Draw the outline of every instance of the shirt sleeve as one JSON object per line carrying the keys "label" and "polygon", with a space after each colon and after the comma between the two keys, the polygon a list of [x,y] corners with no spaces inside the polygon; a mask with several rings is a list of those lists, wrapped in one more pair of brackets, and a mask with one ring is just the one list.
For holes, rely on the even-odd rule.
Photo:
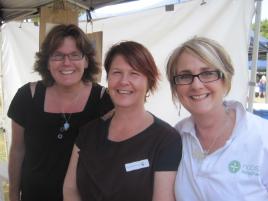
{"label": "shirt sleeve", "polygon": [[177,171],[182,155],[182,143],[181,138],[178,132],[174,129],[170,129],[170,130],[166,132],[170,132],[172,133],[168,133],[164,140],[162,142],[158,157],[155,166],[154,171]]}
{"label": "shirt sleeve", "polygon": [[23,127],[25,127],[26,122],[27,108],[28,108],[27,106],[31,103],[29,102],[31,99],[31,95],[29,83],[19,88],[14,97],[12,100],[7,113],[8,117],[10,118],[19,124]]}
{"label": "shirt sleeve", "polygon": [[79,131],[78,137],[76,139],[75,143],[76,145],[80,150],[85,148],[86,147],[90,137],[92,137],[89,135],[96,135],[94,134],[98,132],[99,125],[101,124],[101,119],[99,118],[96,119],[89,122],[85,125],[80,128]]}
{"label": "shirt sleeve", "polygon": [[85,145],[85,143],[87,139],[87,130],[88,124],[84,125],[86,126],[82,126],[79,130],[79,133],[77,138],[76,139],[75,143],[76,145],[79,149],[83,149],[83,148]]}

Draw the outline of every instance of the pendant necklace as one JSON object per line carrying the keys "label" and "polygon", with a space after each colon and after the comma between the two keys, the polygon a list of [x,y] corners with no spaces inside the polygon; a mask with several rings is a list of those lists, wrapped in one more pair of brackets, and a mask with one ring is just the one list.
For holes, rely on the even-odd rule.
{"label": "pendant necklace", "polygon": [[207,149],[203,149],[203,151],[202,152],[198,154],[193,154],[197,157],[196,158],[200,159],[204,159],[205,158],[210,154],[212,149],[216,143],[219,139],[224,137],[224,133],[226,129],[230,124],[230,113],[228,109],[225,109],[226,114],[227,116],[224,121],[225,122],[223,127],[224,128],[220,130],[222,131],[219,131],[213,140],[209,145]]}
{"label": "pendant necklace", "polygon": [[64,132],[65,131],[68,131],[69,127],[70,129],[70,125],[69,121],[72,115],[72,113],[70,114],[68,118],[67,119],[65,113],[62,113],[62,117],[63,117],[65,121],[62,128]]}
{"label": "pendant necklace", "polygon": [[69,130],[70,126],[70,119],[72,115],[72,113],[70,114],[68,118],[67,118],[65,113],[61,113],[62,118],[63,116],[64,122],[62,126],[61,126],[59,130],[60,130],[60,131],[57,136],[57,138],[61,140],[61,138],[62,140],[64,136],[64,132],[67,132]]}
{"label": "pendant necklace", "polygon": [[[58,139],[61,140],[62,140],[68,131],[70,130],[71,126],[70,120],[72,116],[73,113],[69,113],[69,116],[67,116],[64,109],[62,107],[61,110],[61,115],[63,119],[63,124],[60,124],[63,126],[60,126],[58,135],[57,136]],[[71,105],[69,105],[69,106],[73,105],[71,106],[77,105],[77,104],[79,100],[82,95],[82,93],[78,94],[74,99],[74,100],[71,101]]]}

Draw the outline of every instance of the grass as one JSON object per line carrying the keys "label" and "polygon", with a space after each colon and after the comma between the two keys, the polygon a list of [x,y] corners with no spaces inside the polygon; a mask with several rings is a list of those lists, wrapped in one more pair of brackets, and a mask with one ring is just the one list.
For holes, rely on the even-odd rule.
{"label": "grass", "polygon": [[7,147],[6,138],[6,134],[4,130],[2,129],[0,129],[0,161],[6,161],[8,160]]}
{"label": "grass", "polygon": [[265,98],[255,97],[254,99],[254,103],[265,103]]}

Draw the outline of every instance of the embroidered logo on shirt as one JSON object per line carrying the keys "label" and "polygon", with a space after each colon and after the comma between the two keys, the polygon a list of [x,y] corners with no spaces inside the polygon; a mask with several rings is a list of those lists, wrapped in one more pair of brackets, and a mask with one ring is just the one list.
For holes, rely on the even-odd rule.
{"label": "embroidered logo on shirt", "polygon": [[250,176],[259,176],[259,167],[258,165],[250,164],[243,164],[242,167],[242,173],[247,175]]}
{"label": "embroidered logo on shirt", "polygon": [[228,166],[229,171],[232,173],[236,173],[240,170],[241,166],[240,162],[235,160],[234,160],[230,162]]}
{"label": "embroidered logo on shirt", "polygon": [[125,166],[126,172],[127,172],[140,169],[144,168],[149,167],[149,163],[148,159],[144,159],[144,160],[137,161],[130,163],[125,164]]}
{"label": "embroidered logo on shirt", "polygon": [[245,174],[249,176],[259,176],[259,166],[254,164],[243,164],[242,162],[242,164],[238,161],[236,160],[234,160],[229,163],[228,168],[231,173],[236,173],[240,171],[243,174]]}

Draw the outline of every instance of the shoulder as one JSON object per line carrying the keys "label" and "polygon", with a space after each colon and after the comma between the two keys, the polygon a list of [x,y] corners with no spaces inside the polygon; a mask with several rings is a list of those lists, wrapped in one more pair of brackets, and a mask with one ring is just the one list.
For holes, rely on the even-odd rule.
{"label": "shoulder", "polygon": [[108,95],[106,87],[103,86],[97,83],[93,83],[92,86],[92,92],[90,93],[93,93],[94,97],[98,99],[102,99],[104,97]]}
{"label": "shoulder", "polygon": [[229,107],[235,110],[236,114],[236,124],[240,125],[240,126],[244,125],[246,130],[253,132],[253,133],[259,131],[263,131],[268,129],[268,120],[267,120],[247,111],[246,110],[242,104],[236,101],[229,101],[227,107]]}
{"label": "shoulder", "polygon": [[41,81],[38,81],[34,82],[29,82],[25,84],[18,89],[18,93],[21,93],[25,94],[26,92],[27,96],[29,94],[34,95],[35,91],[37,87],[37,85],[40,86],[40,85],[44,86]]}
{"label": "shoulder", "polygon": [[247,143],[253,146],[263,146],[268,148],[268,134],[267,129],[268,131],[268,120],[267,120],[256,115],[246,111],[242,105],[243,104],[240,104],[236,106],[236,119],[237,117],[236,124],[234,130],[235,135],[240,136],[246,144]]}
{"label": "shoulder", "polygon": [[87,146],[88,142],[89,143],[95,142],[96,137],[101,134],[101,131],[99,130],[104,129],[104,126],[101,125],[105,122],[101,119],[99,118],[94,120],[93,120],[89,122],[85,125],[80,128],[79,130],[79,134],[76,140],[76,143],[75,143],[79,149],[82,149]]}
{"label": "shoulder", "polygon": [[29,100],[31,97],[31,90],[30,86],[31,84],[30,82],[25,84],[19,88],[18,89],[13,99],[13,103],[14,101],[18,101],[21,102],[19,101]]}
{"label": "shoulder", "polygon": [[179,133],[176,129],[166,122],[159,118],[154,116],[154,122],[153,127],[157,132],[160,137],[160,138],[164,138],[168,140],[180,139],[180,137]]}
{"label": "shoulder", "polygon": [[23,93],[29,92],[30,88],[31,82],[29,82],[25,84],[18,89],[18,92]]}
{"label": "shoulder", "polygon": [[188,132],[186,133],[190,133],[194,128],[194,122],[193,122],[191,117],[186,117],[188,118],[185,118],[180,121],[175,125],[175,129],[182,135],[182,134]]}
{"label": "shoulder", "polygon": [[251,113],[247,112],[246,113],[246,114],[244,122],[247,125],[247,129],[251,131],[252,134],[254,134],[254,136],[259,136],[264,140],[267,142],[267,147],[268,145],[268,120]]}
{"label": "shoulder", "polygon": [[156,151],[156,157],[154,167],[154,171],[177,171],[179,163],[181,159],[182,153],[182,142],[181,138],[179,134],[174,127],[173,127],[166,122],[156,117],[155,116],[155,121],[154,125],[155,131],[153,134],[157,140],[156,142],[153,142],[157,148]]}
{"label": "shoulder", "polygon": [[28,82],[29,86],[31,92],[31,96],[34,97],[36,90],[38,90],[39,87],[45,87],[41,81],[35,81],[37,82],[31,82],[29,84]]}
{"label": "shoulder", "polygon": [[95,120],[90,121],[81,127],[79,130],[80,133],[83,133],[94,130],[94,128],[95,130],[97,126],[105,122],[104,121],[104,120],[100,118],[96,118],[98,119],[93,119]]}
{"label": "shoulder", "polygon": [[161,119],[158,117],[154,116],[154,126],[158,129],[170,131],[177,133],[177,132],[174,127],[173,127],[165,121]]}
{"label": "shoulder", "polygon": [[100,91],[104,88],[105,90],[105,87],[97,83],[92,83],[92,89],[95,90]]}

